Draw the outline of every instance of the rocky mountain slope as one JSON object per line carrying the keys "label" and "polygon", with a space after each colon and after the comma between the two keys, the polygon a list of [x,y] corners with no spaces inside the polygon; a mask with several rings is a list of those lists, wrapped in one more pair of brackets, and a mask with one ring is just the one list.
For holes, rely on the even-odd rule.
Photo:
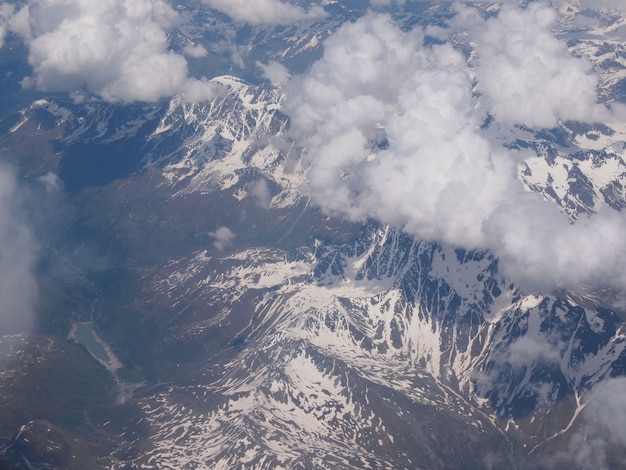
{"label": "rocky mountain slope", "polygon": [[[95,402],[79,403],[73,416],[11,416],[3,430],[0,453],[7,465],[71,468],[69,455],[96,455],[90,465],[117,468],[547,468],[559,465],[581,466],[569,450],[578,437],[595,429],[585,410],[596,384],[624,375],[626,365],[624,313],[614,292],[585,289],[544,293],[526,291],[503,276],[492,253],[415,239],[401,230],[371,221],[360,225],[328,216],[312,205],[299,189],[306,178],[297,147],[285,136],[290,122],[281,109],[281,87],[225,75],[214,79],[225,92],[211,101],[188,105],[182,97],[150,106],[76,103],[55,96],[40,100],[1,121],[1,156],[14,162],[36,196],[54,190],[68,224],[41,238],[46,250],[38,269],[46,297],[41,339],[12,338],[11,351],[34,351],[49,361],[64,353],[82,375],[60,385],[80,388],[86,376],[104,392]],[[558,128],[540,131],[486,124],[485,131],[510,148],[526,149],[532,153],[518,169],[525,188],[543,194],[574,221],[607,205],[620,210],[626,205],[624,147],[621,130],[564,121]],[[620,100],[621,49],[594,38],[571,41],[571,52],[588,57],[608,77],[601,82],[605,96]],[[76,321],[90,321],[124,366],[124,372],[111,377],[86,351],[62,339]],[[25,353],[22,361],[58,375],[41,374],[24,383],[18,362],[1,363],[2,393],[6,400],[25,390],[69,374],[60,364],[45,365]],[[299,35],[307,40],[280,50],[284,56],[296,57],[327,33],[320,27]],[[616,465],[626,456],[623,448],[610,442],[604,448],[606,465]],[[36,441],[51,433],[50,446]],[[76,445],[71,435],[85,437]],[[193,37],[190,29],[179,40]]]}

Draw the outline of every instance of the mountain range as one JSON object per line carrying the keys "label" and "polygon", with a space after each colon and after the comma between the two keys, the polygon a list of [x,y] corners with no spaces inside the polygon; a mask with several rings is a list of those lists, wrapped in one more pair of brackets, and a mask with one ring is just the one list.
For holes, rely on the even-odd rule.
{"label": "mountain range", "polygon": [[[371,216],[356,218],[327,209],[306,187],[310,173],[306,145],[294,137],[295,117],[290,115],[289,86],[264,80],[261,65],[279,60],[293,75],[304,74],[323,58],[335,30],[365,14],[368,2],[321,2],[329,16],[290,26],[241,25],[206,5],[189,1],[178,8],[188,20],[169,35],[173,50],[183,50],[186,44],[205,44],[207,56],[189,61],[190,70],[204,70],[220,93],[194,104],[181,95],[151,103],[111,103],[96,99],[77,100],[60,93],[24,91],[0,120],[0,156],[14,169],[20,190],[15,202],[37,242],[35,272],[39,294],[36,319],[29,333],[14,331],[0,337],[0,467],[5,468],[75,469],[310,468],[619,468],[626,458],[621,405],[626,369],[626,314],[619,286],[587,283],[540,288],[511,276],[504,259],[487,246],[462,246],[445,239],[419,237],[410,228]],[[480,135],[510,152],[525,152],[515,170],[522,190],[553,206],[571,225],[583,224],[597,213],[626,208],[625,130],[611,122],[586,123],[572,118],[550,128],[507,123],[493,113],[481,123]],[[599,77],[598,97],[616,108],[625,101],[626,47],[613,37],[625,18],[590,8],[583,14],[600,20],[595,30],[572,24],[573,4],[559,10],[559,34],[572,57],[587,59]],[[401,29],[441,28],[455,16],[453,5],[409,1],[404,9],[388,10]],[[391,123],[369,142],[375,158],[382,159],[394,144]],[[469,61],[472,56],[472,43],[460,34],[450,39]],[[24,63],[19,37],[7,37],[7,47]],[[475,5],[486,18],[496,14],[490,5]],[[424,44],[444,43],[434,31]],[[81,325],[89,330],[85,338],[76,333]],[[477,84],[471,96],[486,95]]]}

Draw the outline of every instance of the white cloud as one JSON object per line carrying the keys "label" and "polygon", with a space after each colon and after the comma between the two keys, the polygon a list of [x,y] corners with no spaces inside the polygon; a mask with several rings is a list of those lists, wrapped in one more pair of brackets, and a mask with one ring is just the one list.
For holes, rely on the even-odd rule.
{"label": "white cloud", "polygon": [[395,3],[395,4],[399,6],[403,6],[405,4],[405,0],[370,0],[370,6],[374,8],[381,8],[388,7]]}
{"label": "white cloud", "polygon": [[626,245],[622,236],[626,229],[626,221],[622,213],[609,209],[604,209],[594,216],[579,219],[573,226],[553,205],[534,199],[522,197],[502,205],[485,224],[485,232],[491,249],[500,257],[502,272],[516,279],[521,279],[526,287],[542,291],[557,287],[577,288],[581,286],[626,288]]}
{"label": "white cloud", "polygon": [[10,21],[14,14],[14,6],[7,3],[0,3],[0,48],[3,47],[5,38],[7,33],[9,29],[9,25]]}
{"label": "white cloud", "polygon": [[506,361],[516,368],[527,367],[538,361],[554,362],[558,362],[561,357],[557,347],[553,344],[545,337],[539,333],[527,334],[521,337],[511,344],[507,352]]}
{"label": "white cloud", "polygon": [[602,470],[613,468],[609,461],[611,447],[623,450],[626,446],[626,393],[626,378],[609,378],[594,386],[582,414],[584,420],[582,429],[573,435],[569,443],[568,452],[555,455],[556,463],[573,463],[579,468],[591,468]]}
{"label": "white cloud", "polygon": [[275,61],[270,61],[267,65],[257,61],[257,66],[261,68],[263,72],[263,76],[269,80],[273,84],[278,85],[282,85],[288,80],[289,76],[289,72],[287,68],[281,64]]}
{"label": "white cloud", "polygon": [[0,334],[23,332],[33,326],[36,305],[38,298],[38,288],[33,272],[36,251],[34,240],[29,231],[20,219],[15,213],[17,184],[13,174],[4,167],[0,167]]}
{"label": "white cloud", "polygon": [[266,179],[260,179],[253,184],[247,194],[252,197],[256,204],[260,207],[265,209],[269,208],[272,197]]}
{"label": "white cloud", "polygon": [[55,192],[60,190],[62,186],[62,181],[56,173],[52,172],[49,172],[37,178],[37,181],[41,183],[44,187],[47,193]]}
{"label": "white cloud", "polygon": [[493,152],[488,142],[475,132],[480,122],[473,112],[471,81],[463,56],[448,45],[423,48],[423,37],[419,31],[403,33],[387,15],[370,15],[357,22],[343,27],[326,42],[324,55],[305,77],[295,77],[287,86],[286,112],[291,116],[292,131],[307,150],[305,158],[310,167],[308,190],[316,202],[328,211],[359,220],[374,217],[384,222],[402,226],[419,237],[475,246],[483,245],[482,224],[507,195],[515,169],[512,160],[499,152]]}
{"label": "white cloud", "polygon": [[491,111],[498,120],[514,123],[521,123],[531,127],[556,127],[560,120],[601,121],[606,119],[608,115],[606,108],[596,103],[598,80],[587,61],[570,55],[564,42],[557,39],[551,31],[555,27],[556,15],[553,9],[536,1],[523,10],[511,4],[503,5],[498,15],[479,25],[471,33],[477,43],[478,59],[475,69],[479,90],[487,96]]}
{"label": "white cloud", "polygon": [[594,387],[592,395],[585,411],[589,420],[594,421],[604,429],[608,435],[612,437],[621,446],[626,446],[626,395],[624,392],[626,389],[626,377],[605,380]]}
{"label": "white cloud", "polygon": [[102,0],[95,2],[88,0],[30,0],[26,10],[29,28],[23,33],[29,45],[29,62],[33,68],[33,76],[25,82],[44,91],[68,91],[85,90],[111,102],[151,101],[183,92],[190,101],[206,99],[214,95],[216,86],[207,80],[197,80],[189,77],[186,61],[184,57],[169,50],[165,29],[177,24],[178,16],[164,0]]}
{"label": "white cloud", "polygon": [[[484,118],[473,92],[474,73],[463,56],[449,45],[424,46],[422,31],[402,32],[389,16],[370,13],[355,23],[344,25],[324,43],[324,53],[306,75],[291,78],[285,87],[284,111],[291,116],[291,134],[304,149],[303,160],[309,172],[305,190],[324,211],[356,220],[375,219],[399,227],[420,238],[443,241],[468,248],[490,248],[500,259],[500,270],[526,287],[546,291],[559,287],[601,286],[626,287],[626,245],[618,234],[626,232],[626,221],[620,213],[608,209],[572,226],[553,204],[545,202],[536,194],[523,191],[516,169],[524,156],[506,150],[489,141],[479,128]],[[480,82],[485,70],[476,74],[479,85],[488,90],[496,118],[534,125],[552,125],[555,119],[583,119],[598,110],[591,94],[586,100],[587,84],[582,83],[583,100],[579,109],[546,96],[554,81],[562,87],[564,78],[558,73],[544,75],[545,83],[536,83],[533,76],[520,72],[518,88],[532,110],[547,106],[547,116],[537,117],[527,111],[505,109],[500,100],[513,99],[506,91],[499,94]],[[481,43],[487,51],[481,67],[485,67],[492,55],[507,64],[509,72],[517,50],[513,44],[496,55],[485,42],[504,40],[496,31],[517,19],[516,30],[523,30],[526,23],[532,33],[541,33],[531,25],[545,13],[532,6],[532,11],[519,13],[504,8],[505,18],[494,18],[476,47],[481,55]],[[523,37],[518,44],[530,54],[540,55],[539,61],[548,61],[550,51],[561,65],[574,74],[588,70],[575,61],[571,63],[562,55],[567,52],[544,37],[547,46],[536,51],[534,41]]]}
{"label": "white cloud", "polygon": [[208,56],[208,52],[201,44],[197,44],[193,45],[189,44],[184,47],[184,52],[191,57],[196,58],[200,58]]}
{"label": "white cloud", "polygon": [[309,191],[317,202],[328,211],[346,215],[353,219],[375,218],[396,225],[402,225],[413,234],[430,239],[442,239],[450,243],[482,245],[481,224],[500,203],[508,190],[507,184],[514,173],[513,162],[491,148],[474,130],[479,123],[473,112],[470,77],[463,57],[450,46],[423,47],[423,37],[419,32],[403,33],[387,15],[369,15],[354,24],[344,26],[326,44],[324,57],[314,65],[307,76],[293,79],[288,85],[285,109],[292,119],[292,128],[307,150],[310,180]]}
{"label": "white cloud", "polygon": [[203,0],[204,3],[213,8],[224,13],[233,19],[234,21],[257,25],[265,24],[270,25],[279,25],[292,24],[300,21],[321,19],[328,15],[321,6],[313,6],[306,10],[301,7],[293,5],[289,3],[278,0],[257,0],[253,1],[245,0]]}
{"label": "white cloud", "polygon": [[228,227],[223,226],[218,228],[215,232],[210,232],[209,236],[214,239],[213,245],[217,250],[222,251],[228,247],[232,245],[235,235]]}

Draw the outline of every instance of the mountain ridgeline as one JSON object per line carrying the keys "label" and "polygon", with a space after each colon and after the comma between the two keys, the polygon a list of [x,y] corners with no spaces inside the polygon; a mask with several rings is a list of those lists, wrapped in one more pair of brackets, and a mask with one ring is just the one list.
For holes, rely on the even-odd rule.
{"label": "mountain ridgeline", "polygon": [[[503,276],[493,253],[422,240],[376,221],[354,222],[323,213],[307,196],[299,146],[289,139],[289,117],[281,111],[281,87],[225,75],[213,79],[224,92],[210,101],[190,105],[181,97],[151,105],[120,105],[95,102],[76,103],[57,97],[42,99],[0,121],[0,154],[16,166],[33,199],[44,199],[65,223],[33,222],[42,247],[37,272],[43,299],[37,333],[0,341],[10,352],[0,371],[0,395],[19,401],[19,410],[0,422],[0,464],[8,468],[239,468],[243,469],[298,468],[585,468],[570,449],[580,436],[600,432],[585,409],[598,383],[626,375],[626,329],[617,291],[588,289],[530,292]],[[520,184],[552,201],[572,222],[607,205],[619,210],[626,206],[624,144],[611,141],[614,129],[566,121],[559,128],[537,132],[520,126],[507,130],[504,146],[534,153],[519,169]],[[76,322],[89,322],[119,359],[121,367],[109,374],[84,348],[64,339]],[[596,58],[594,65],[606,76],[624,70],[622,48],[598,48],[597,42],[578,39],[567,44],[573,53]],[[99,385],[87,401],[76,399],[67,413],[39,412],[28,403],[36,397],[22,392],[52,385],[51,410],[63,408],[85,382]],[[307,42],[279,41],[285,56],[296,64],[317,53]],[[605,466],[619,465],[626,457],[625,449],[608,439],[602,448]],[[604,78],[603,96],[623,101],[622,83]],[[296,34],[321,40],[331,26],[322,22]],[[437,21],[446,14],[436,9],[406,23]],[[39,183],[52,174],[59,176],[58,186],[50,189]],[[40,371],[29,377],[19,372],[26,364]],[[269,47],[260,32],[251,27],[250,36]],[[190,27],[176,38],[181,41],[198,33]],[[59,364],[58,354],[68,358],[68,367]],[[487,122],[485,132],[500,133]],[[286,37],[297,32],[277,29]]]}

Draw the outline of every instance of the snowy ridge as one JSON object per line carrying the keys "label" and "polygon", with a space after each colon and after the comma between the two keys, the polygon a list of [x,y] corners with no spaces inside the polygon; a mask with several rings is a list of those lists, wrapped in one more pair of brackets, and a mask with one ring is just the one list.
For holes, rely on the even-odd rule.
{"label": "snowy ridge", "polygon": [[216,189],[225,190],[236,186],[242,193],[243,198],[256,180],[251,171],[258,170],[282,190],[268,202],[271,207],[283,207],[293,204],[298,197],[293,194],[298,180],[297,175],[286,174],[282,152],[271,143],[270,138],[279,137],[284,131],[287,120],[279,111],[280,91],[270,86],[253,87],[234,77],[225,76],[214,79],[229,91],[213,101],[196,104],[186,104],[182,97],[173,100],[151,136],[151,140],[166,139],[171,142],[171,136],[175,134],[183,139],[172,153],[165,153],[160,156],[155,150],[152,157],[153,162],[162,167],[163,174],[169,183],[177,189],[175,196],[196,192],[208,192]]}
{"label": "snowy ridge", "polygon": [[261,205],[275,208],[290,207],[301,198],[296,189],[303,181],[303,173],[288,170],[284,164],[285,153],[279,144],[287,123],[287,117],[280,112],[280,90],[268,84],[255,86],[231,76],[215,77],[214,82],[222,86],[223,94],[209,101],[195,104],[186,103],[184,96],[177,96],[167,103],[150,106],[135,105],[130,106],[96,103],[79,104],[60,100],[38,100],[19,115],[10,130],[15,133],[31,120],[39,127],[55,127],[64,130],[59,142],[62,149],[82,148],[90,144],[110,146],[118,151],[130,151],[133,159],[142,158],[137,170],[151,166],[158,167],[168,185],[174,188],[172,197],[230,189],[238,198],[255,197]]}
{"label": "snowy ridge", "polygon": [[[283,226],[243,239],[243,230],[258,230],[232,217],[205,231],[227,224],[238,236],[230,246],[217,247],[209,234],[185,253],[166,262],[140,267],[142,322],[153,324],[159,338],[149,345],[166,359],[170,351],[192,352],[176,356],[166,383],[140,391],[130,399],[139,404],[148,430],[133,445],[133,452],[121,451],[113,468],[177,469],[182,468],[462,468],[468,461],[480,466],[486,453],[501,448],[500,467],[511,469],[518,458],[541,453],[546,439],[557,439],[576,427],[592,386],[608,377],[623,374],[626,357],[626,331],[620,317],[602,306],[602,292],[558,292],[545,296],[523,291],[498,274],[498,261],[489,253],[416,240],[394,228],[370,224],[348,237],[329,222],[328,238],[306,231],[298,249],[276,241]],[[181,96],[160,105],[123,107],[101,104],[37,101],[9,127],[13,135],[25,131],[28,123],[62,129],[60,143],[65,149],[87,144],[129,145],[140,160],[135,173],[149,168],[159,175],[157,188],[171,202],[191,195],[216,197],[208,202],[234,204],[250,197],[272,225],[289,224],[300,217],[306,202],[298,190],[305,179],[285,135],[289,120],[280,111],[281,89],[270,85],[251,85],[234,76],[216,77],[225,93],[209,101],[191,105]],[[624,130],[564,121],[555,129],[540,131],[513,126],[505,128],[493,123],[485,125],[484,134],[498,145],[527,152],[518,174],[523,185],[557,204],[572,220],[606,206],[626,208]],[[603,99],[618,99],[626,63],[623,47],[597,39],[582,38],[570,41],[570,51],[589,58],[600,73]],[[330,31],[330,27],[289,40],[275,57],[289,57],[315,48]]]}
{"label": "snowy ridge", "polygon": [[[599,211],[604,205],[619,209],[625,207],[626,195],[626,165],[623,159],[624,153],[623,149],[610,148],[599,151],[582,151],[570,156],[558,156],[548,159],[540,157],[527,158],[521,177],[527,187],[533,191],[543,194],[545,198],[551,200],[557,204],[573,219],[582,213],[590,214]],[[618,148],[624,145],[620,144]]]}
{"label": "snowy ridge", "polygon": [[95,142],[104,144],[121,141],[141,134],[140,130],[154,119],[158,112],[158,107],[131,106],[123,107],[114,104],[90,103],[79,105],[68,101],[47,99],[35,101],[25,112],[22,122],[14,128],[14,132],[30,119],[30,115],[43,124],[49,126],[53,125],[64,129],[64,135],[60,140],[63,145],[82,144]]}
{"label": "snowy ridge", "polygon": [[[331,455],[333,468],[390,468],[411,460],[439,465],[451,464],[441,455],[426,457],[424,448],[412,449],[401,438],[404,425],[416,432],[424,423],[415,410],[451,414],[459,427],[469,426],[503,440],[500,431],[522,441],[527,451],[541,442],[544,433],[557,434],[567,428],[583,406],[585,393],[624,360],[626,343],[621,322],[609,311],[586,309],[564,299],[524,294],[498,277],[495,261],[486,254],[420,242],[387,227],[371,227],[364,236],[343,245],[314,242],[308,252],[286,253],[276,249],[248,250],[217,258],[199,252],[189,260],[179,260],[153,279],[152,289],[165,294],[176,310],[189,303],[206,306],[207,318],[188,320],[186,328],[177,327],[175,334],[187,337],[209,335],[213,327],[228,328],[246,305],[251,309],[248,322],[240,323],[232,337],[239,338],[219,355],[230,358],[218,372],[211,365],[198,385],[172,387],[166,392],[145,401],[146,416],[155,431],[150,441],[153,449],[140,461],[148,468],[180,468],[186,465],[208,468],[245,468],[296,468],[307,465],[322,466]],[[567,403],[570,395],[575,400],[556,421],[544,413],[561,403]]]}
{"label": "snowy ridge", "polygon": [[624,28],[624,19],[620,18],[617,24],[614,24],[605,31],[594,31],[586,33],[592,37],[583,40],[575,39],[571,39],[568,44],[570,52],[575,55],[586,58],[593,66],[599,77],[599,89],[600,95],[603,99],[608,100],[619,98],[623,98],[623,94],[616,92],[615,87],[623,87],[623,82],[626,77],[626,48],[621,40],[611,41],[606,39],[608,34],[610,36],[611,30]]}
{"label": "snowy ridge", "polygon": [[[234,347],[235,357],[206,385],[171,389],[146,406],[147,418],[157,431],[151,441],[154,448],[145,459],[146,468],[179,468],[185,465],[230,468],[237,463],[242,468],[292,468],[304,465],[324,466],[330,463],[337,468],[386,468],[410,464],[416,456],[398,440],[406,439],[397,427],[408,426],[402,415],[418,405],[457,416],[465,426],[496,433],[488,419],[477,417],[476,407],[419,368],[401,352],[373,350],[367,344],[371,337],[356,329],[378,321],[371,306],[399,295],[395,289],[385,293],[371,280],[354,281],[339,278],[329,284],[310,283],[312,273],[304,273],[302,261],[289,260],[284,254],[265,252],[256,257],[246,253],[223,258],[223,264],[239,262],[229,270],[192,269],[199,274],[187,284],[203,284],[207,300],[239,299],[258,289],[254,320],[237,335],[246,341]],[[383,390],[392,390],[413,404],[411,408],[385,402]],[[380,308],[380,314],[390,318],[394,313],[392,306]],[[180,407],[180,394],[195,405]],[[179,274],[173,274],[166,283],[179,278]],[[196,263],[208,258],[195,256]],[[418,415],[407,420],[421,420]],[[374,330],[365,333],[374,336]],[[427,451],[421,448],[417,455]]]}

